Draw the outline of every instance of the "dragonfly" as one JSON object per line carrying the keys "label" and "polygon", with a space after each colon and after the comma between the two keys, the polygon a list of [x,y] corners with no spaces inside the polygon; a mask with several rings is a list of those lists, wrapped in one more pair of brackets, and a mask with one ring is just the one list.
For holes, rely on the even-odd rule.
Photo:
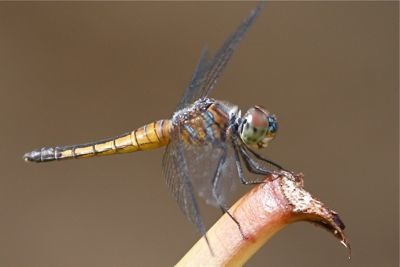
{"label": "dragonfly", "polygon": [[245,170],[249,173],[258,177],[271,174],[275,171],[283,168],[279,165],[259,154],[256,150],[266,147],[275,136],[278,129],[277,117],[261,106],[253,106],[242,116],[238,106],[225,101],[220,101],[209,97],[217,82],[235,50],[262,10],[262,2],[242,22],[223,44],[213,57],[209,57],[207,48],[203,49],[191,79],[174,113],[170,119],[157,120],[134,130],[118,136],[95,142],[65,146],[46,147],[34,150],[25,154],[24,159],[31,162],[45,162],[69,159],[76,159],[149,150],[166,146],[162,162],[162,170],[168,187],[186,217],[208,241],[206,235],[206,228],[200,213],[198,202],[198,197],[203,198],[207,203],[218,207],[232,218],[238,226],[240,231],[244,237],[240,224],[228,210],[227,205],[236,181],[246,185],[260,183],[260,179],[248,179]]}

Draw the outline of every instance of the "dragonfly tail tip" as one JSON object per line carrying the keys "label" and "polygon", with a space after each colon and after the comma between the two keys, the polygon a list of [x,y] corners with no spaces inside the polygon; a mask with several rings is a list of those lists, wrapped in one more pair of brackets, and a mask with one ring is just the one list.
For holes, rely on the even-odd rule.
{"label": "dragonfly tail tip", "polygon": [[34,152],[30,152],[24,154],[23,156],[23,160],[26,162],[36,162],[38,161],[36,156],[35,153],[32,153],[35,152],[36,151],[33,151]]}
{"label": "dragonfly tail tip", "polygon": [[27,162],[31,161],[29,153],[25,153],[23,156],[23,160],[26,162]]}

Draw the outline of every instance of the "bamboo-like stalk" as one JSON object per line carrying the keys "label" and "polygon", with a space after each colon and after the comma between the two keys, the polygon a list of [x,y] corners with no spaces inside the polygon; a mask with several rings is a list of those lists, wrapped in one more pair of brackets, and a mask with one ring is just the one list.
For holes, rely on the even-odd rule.
{"label": "bamboo-like stalk", "polygon": [[263,246],[275,233],[290,223],[298,221],[309,221],[324,227],[335,235],[350,252],[350,246],[343,232],[344,225],[335,211],[329,209],[321,202],[313,198],[308,192],[303,189],[303,174],[295,175],[282,171],[266,178],[266,182],[257,186],[235,203],[230,209],[231,214],[239,221],[245,237],[243,237],[234,221],[226,213],[208,230],[207,235],[213,254],[211,252],[204,238],[200,239],[177,264],[178,267],[189,266],[241,266],[247,262],[259,248]]}

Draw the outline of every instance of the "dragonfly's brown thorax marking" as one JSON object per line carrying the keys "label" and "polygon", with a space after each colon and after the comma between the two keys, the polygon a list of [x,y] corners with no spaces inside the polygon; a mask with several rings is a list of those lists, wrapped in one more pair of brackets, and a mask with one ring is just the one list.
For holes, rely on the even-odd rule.
{"label": "dragonfly's brown thorax marking", "polygon": [[182,138],[186,143],[193,144],[204,144],[210,141],[224,140],[226,137],[226,133],[233,110],[231,106],[213,99],[204,98],[197,101],[192,105],[187,108],[177,112],[172,119],[174,126],[180,129]]}

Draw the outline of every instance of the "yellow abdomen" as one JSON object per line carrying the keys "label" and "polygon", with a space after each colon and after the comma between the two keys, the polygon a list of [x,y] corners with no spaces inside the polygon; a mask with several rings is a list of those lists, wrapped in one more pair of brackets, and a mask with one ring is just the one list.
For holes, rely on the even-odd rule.
{"label": "yellow abdomen", "polygon": [[24,155],[24,159],[28,161],[43,162],[64,159],[89,157],[115,154],[133,152],[141,150],[148,150],[164,146],[169,143],[170,138],[171,120],[160,120],[155,122],[145,125],[131,132],[115,137],[96,142],[69,146],[44,148],[35,150]]}

